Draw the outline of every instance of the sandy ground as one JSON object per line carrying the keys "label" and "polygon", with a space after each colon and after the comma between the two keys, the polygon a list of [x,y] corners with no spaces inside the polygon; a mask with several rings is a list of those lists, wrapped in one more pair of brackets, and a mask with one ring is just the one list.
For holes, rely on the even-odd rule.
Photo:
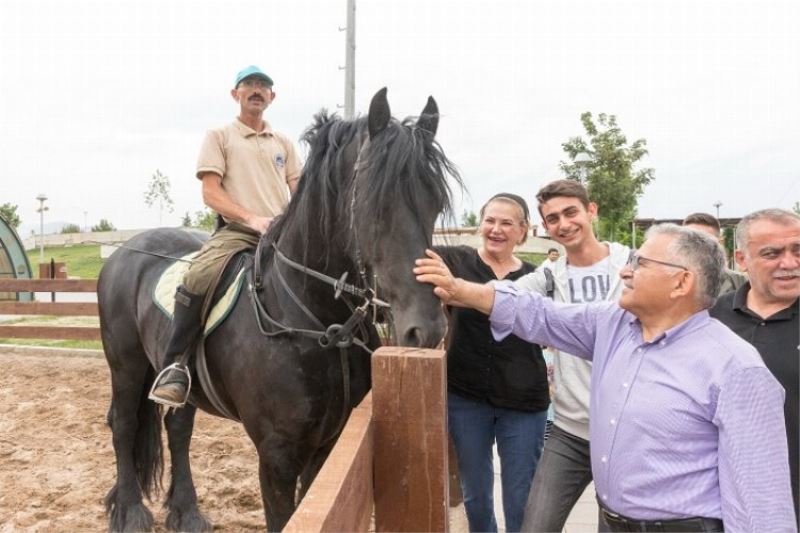
{"label": "sandy ground", "polygon": [[[115,462],[111,433],[105,422],[110,396],[109,370],[102,356],[77,356],[72,352],[51,350],[45,356],[27,349],[20,353],[0,353],[0,519],[0,533],[65,531],[72,532],[105,531],[107,524],[103,501],[115,478]],[[220,532],[264,531],[265,527],[257,475],[257,456],[251,442],[240,425],[198,411],[191,451],[193,473],[201,509]],[[157,532],[166,531],[162,497],[146,504],[154,514]],[[463,505],[450,510],[450,531],[467,531]],[[165,475],[163,480],[165,492],[169,478]]]}
{"label": "sandy ground", "polygon": [[[110,399],[109,373],[103,357],[74,357],[54,355],[0,354],[0,506],[0,532],[103,531],[107,529],[103,500],[115,480],[115,461],[110,430],[104,422]],[[265,525],[258,483],[256,452],[239,424],[198,412],[196,426],[191,448],[193,472],[201,509],[215,525],[215,531],[242,531],[265,530]],[[161,498],[148,504],[156,519],[156,531],[165,531]],[[165,474],[164,486],[165,492],[169,480]]]}

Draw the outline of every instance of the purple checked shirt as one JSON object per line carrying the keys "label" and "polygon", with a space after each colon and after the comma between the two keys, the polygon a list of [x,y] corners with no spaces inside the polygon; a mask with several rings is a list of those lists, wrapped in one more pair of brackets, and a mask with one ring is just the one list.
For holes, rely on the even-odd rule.
{"label": "purple checked shirt", "polygon": [[762,362],[757,350],[703,310],[649,342],[644,341],[639,320],[616,304],[561,304],[498,282],[490,318],[495,339],[500,340],[510,333],[593,361],[590,416],[591,461],[597,495],[608,509],[630,518],[648,520],[702,517],[722,519],[726,531],[797,531],[792,502],[783,409],[784,391]]}

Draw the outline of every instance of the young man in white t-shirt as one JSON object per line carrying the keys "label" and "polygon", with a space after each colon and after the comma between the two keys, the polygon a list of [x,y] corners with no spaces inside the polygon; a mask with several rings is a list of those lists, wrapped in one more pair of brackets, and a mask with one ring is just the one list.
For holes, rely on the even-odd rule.
{"label": "young man in white t-shirt", "polygon": [[[557,180],[544,186],[537,194],[538,208],[549,236],[565,248],[566,254],[547,266],[553,276],[547,276],[542,268],[517,280],[514,284],[521,289],[549,296],[558,301],[577,303],[591,303],[618,299],[623,289],[619,272],[628,260],[630,249],[618,243],[601,242],[597,240],[592,225],[598,214],[598,206],[589,200],[587,191],[580,183],[570,180]],[[555,418],[534,478],[521,530],[540,532],[562,531],[570,511],[592,479],[589,444],[589,391],[591,362],[567,354],[555,352],[553,399]],[[608,530],[600,517],[598,526],[602,532]]]}

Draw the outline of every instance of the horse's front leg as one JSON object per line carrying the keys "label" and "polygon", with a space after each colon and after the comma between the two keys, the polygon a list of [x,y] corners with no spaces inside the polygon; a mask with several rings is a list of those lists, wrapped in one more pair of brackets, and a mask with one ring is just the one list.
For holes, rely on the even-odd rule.
{"label": "horse's front leg", "polygon": [[165,418],[171,459],[171,482],[167,497],[166,506],[168,510],[166,521],[167,528],[175,531],[204,532],[213,530],[212,524],[201,514],[197,505],[197,496],[191,473],[189,454],[189,449],[196,411],[196,407],[188,403],[184,408],[171,410]]}
{"label": "horse's front leg", "polygon": [[296,507],[295,499],[298,479],[303,467],[307,462],[310,454],[304,454],[296,443],[281,442],[277,443],[272,439],[263,441],[258,445],[259,463],[259,475],[262,498],[266,517],[268,531],[281,531],[291,517]]}

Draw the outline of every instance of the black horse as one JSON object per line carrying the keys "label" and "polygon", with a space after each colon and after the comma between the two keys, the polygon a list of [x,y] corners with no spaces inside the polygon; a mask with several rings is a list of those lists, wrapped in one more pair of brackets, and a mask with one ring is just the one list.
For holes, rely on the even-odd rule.
{"label": "black horse", "polygon": [[[349,335],[332,327],[320,342],[324,330],[332,324],[353,324],[373,298],[372,287],[365,286],[366,280],[376,280],[378,297],[387,300],[399,344],[432,348],[443,337],[444,325],[439,302],[428,285],[416,283],[411,268],[430,244],[437,215],[452,212],[448,175],[460,184],[459,176],[434,139],[439,113],[432,97],[417,121],[392,119],[384,88],[374,96],[367,117],[349,122],[321,111],[303,137],[311,147],[298,190],[286,211],[262,238],[245,286],[231,314],[205,341],[207,368],[218,397],[243,423],[258,452],[260,483],[268,530],[282,530],[329,453],[349,412],[370,388],[370,350],[380,345],[376,329],[368,317]],[[171,262],[159,256],[180,257],[201,247],[202,237],[182,230],[158,229],[138,235],[110,257],[99,276],[98,295],[103,345],[110,368],[113,394],[109,416],[117,465],[117,481],[105,499],[111,531],[151,531],[154,519],[141,498],[159,493],[163,468],[160,407],[146,398],[168,341],[170,322],[151,300],[154,283]],[[186,408],[170,411],[164,416],[172,465],[167,501],[167,528],[182,531],[211,530],[211,524],[199,511],[189,463],[189,445],[197,406],[218,416],[222,413],[197,384]],[[337,279],[347,272],[349,285],[335,300],[334,289],[319,276],[310,276],[304,267]]]}

